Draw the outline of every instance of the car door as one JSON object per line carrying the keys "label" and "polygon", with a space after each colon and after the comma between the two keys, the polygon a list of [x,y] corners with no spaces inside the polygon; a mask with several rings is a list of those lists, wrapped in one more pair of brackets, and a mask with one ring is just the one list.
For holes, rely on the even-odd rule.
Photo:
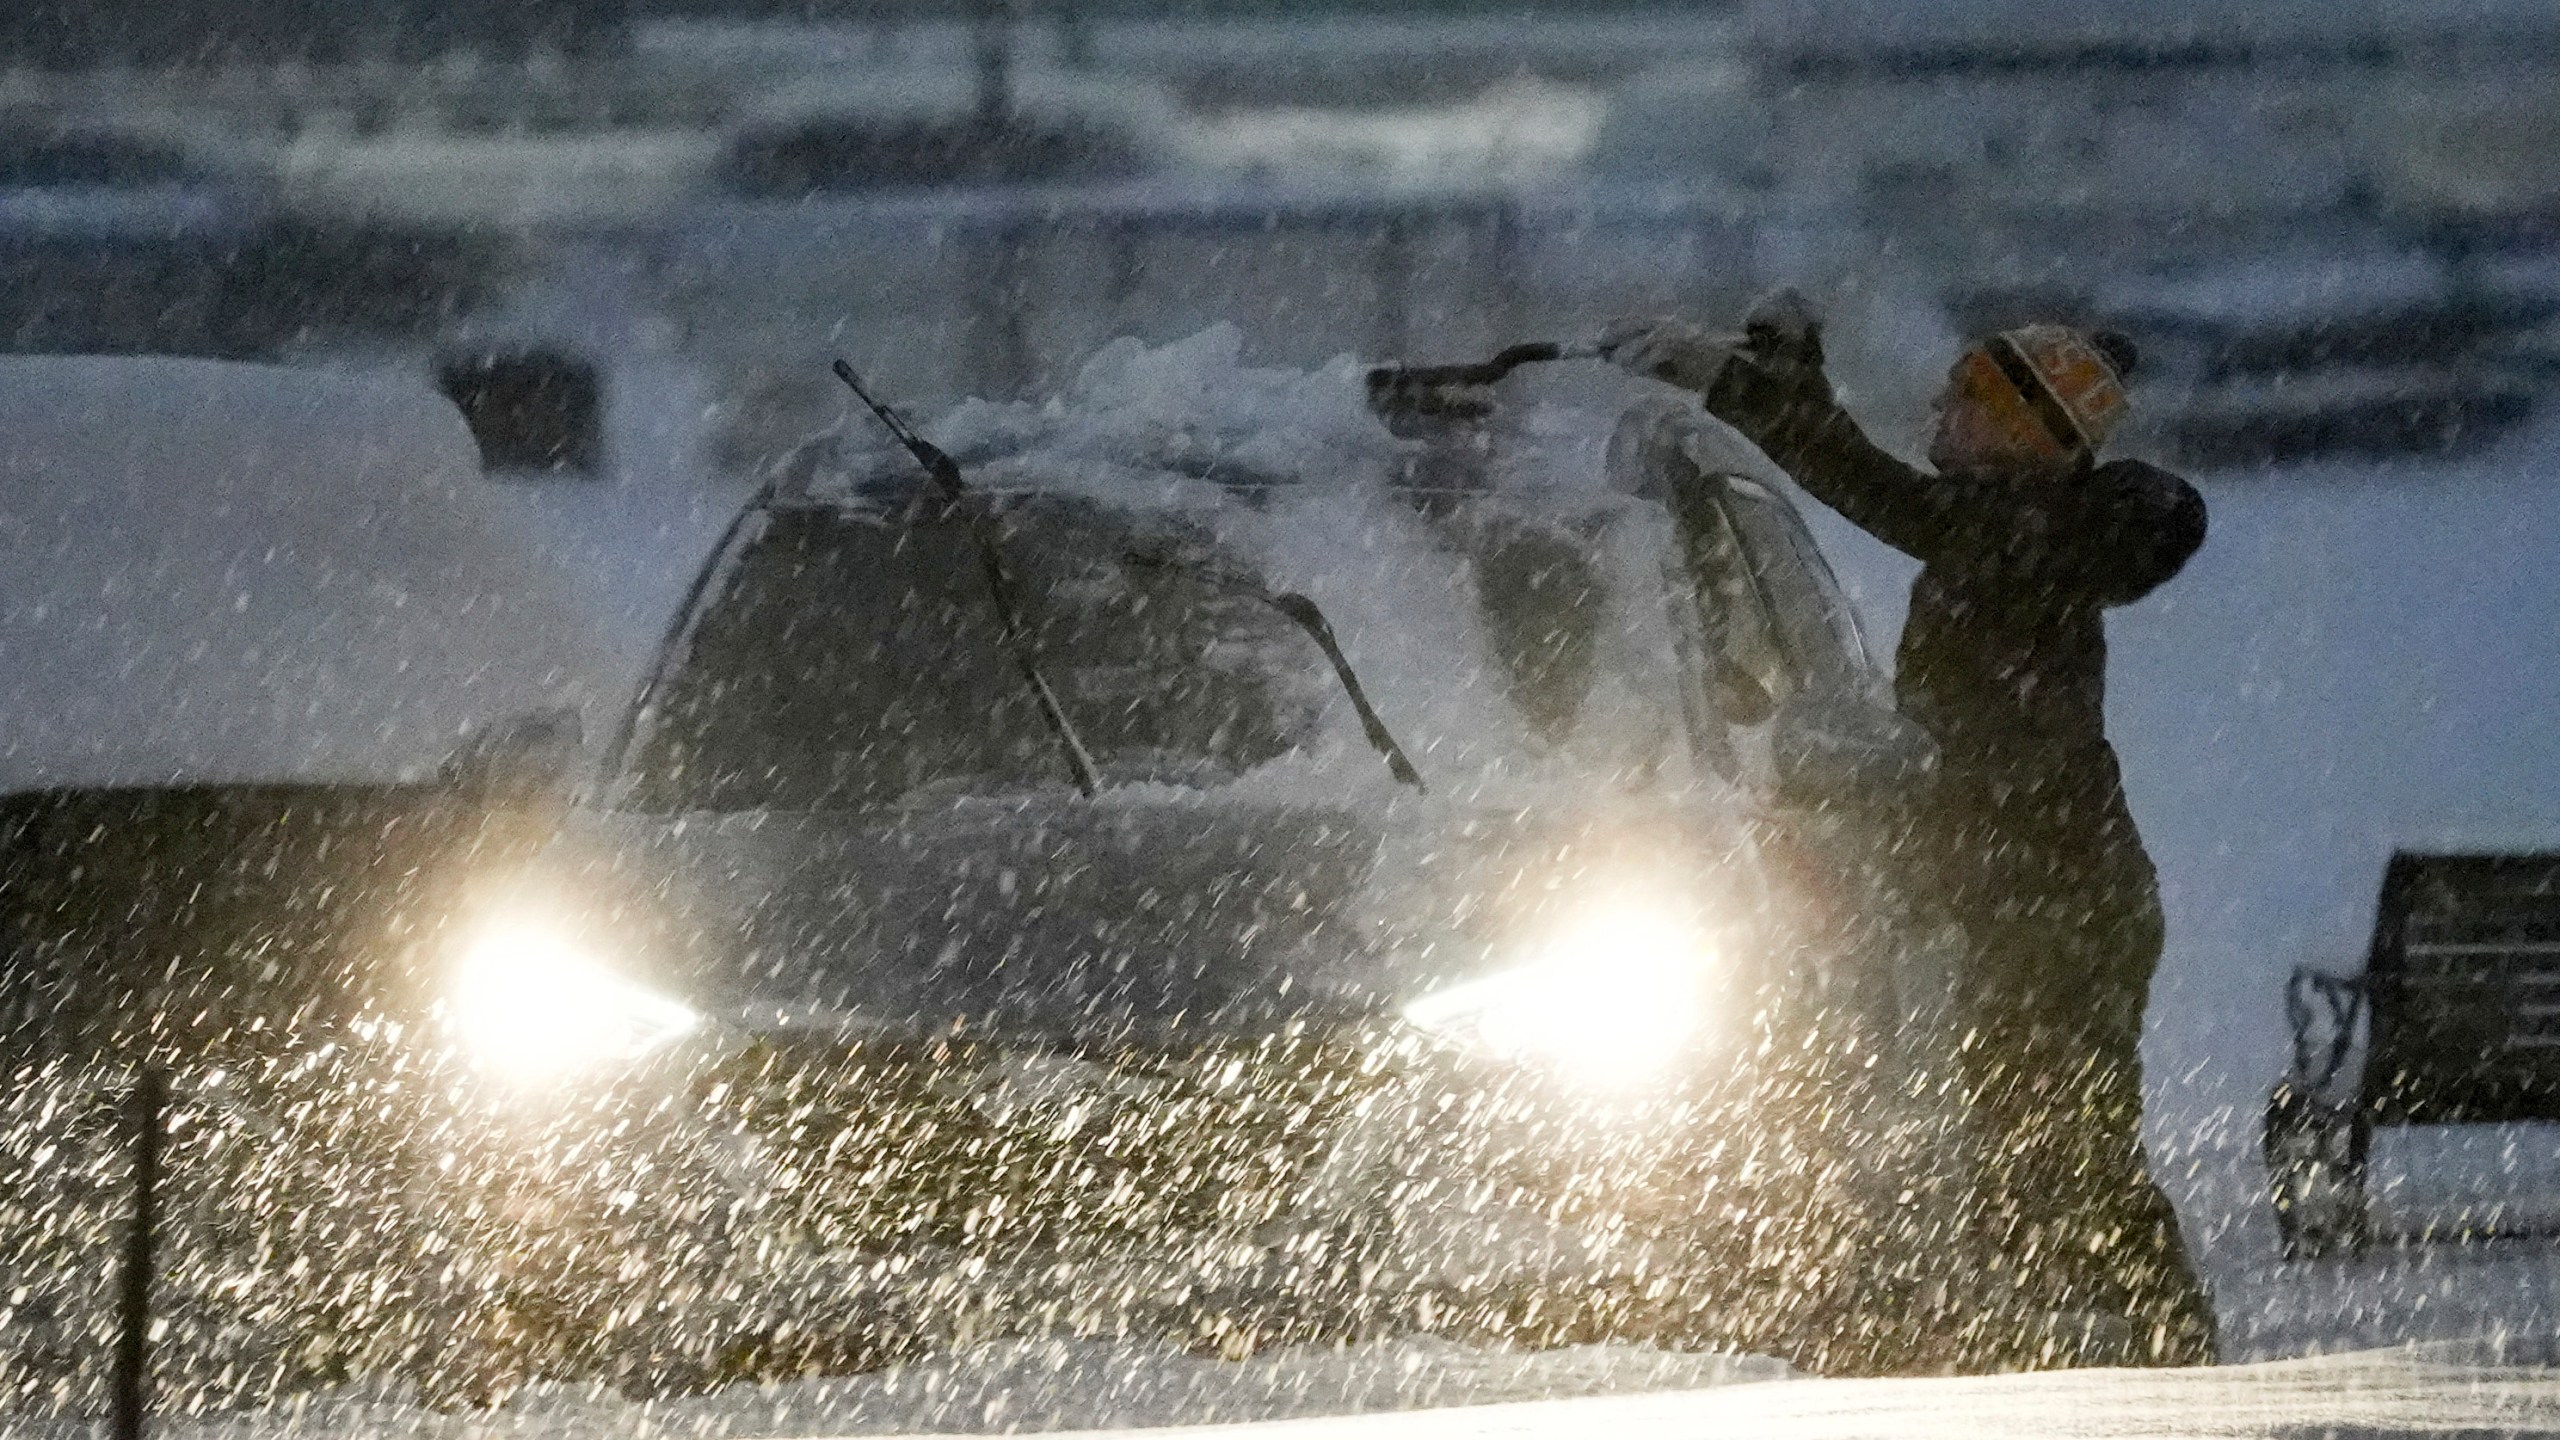
{"label": "car door", "polygon": [[1786,492],[1775,466],[1728,427],[1686,404],[1654,403],[1632,408],[1622,419],[1610,445],[1611,482],[1622,490],[1659,499],[1678,523],[1717,692],[1732,705],[1732,718],[1749,726],[1798,696],[1889,708],[1889,688],[1869,649],[1846,594]]}
{"label": "car door", "polygon": [[[1887,1062],[1823,1081],[1841,1093],[1866,1093],[1875,1103],[1852,1106],[1884,1132],[1855,1137],[1862,1154],[1889,1155],[1879,1144],[1927,1146],[1950,1117],[1903,1103],[1915,1080],[1943,1063],[1930,1017],[1944,1012],[1952,973],[1950,944],[1918,924],[1900,882],[1894,815],[1934,770],[1934,746],[1894,709],[1888,679],[1868,647],[1852,607],[1773,464],[1735,433],[1690,405],[1666,403],[1638,406],[1623,417],[1609,449],[1612,481],[1620,489],[1659,500],[1673,513],[1686,566],[1684,605],[1694,609],[1700,681],[1731,740],[1738,781],[1759,800],[1758,849],[1771,891],[1794,917],[1792,949],[1778,979],[1778,1023],[1806,1031],[1802,1054],[1884,1056]],[[1890,1162],[1857,1168],[1880,1184],[1892,1184]]]}

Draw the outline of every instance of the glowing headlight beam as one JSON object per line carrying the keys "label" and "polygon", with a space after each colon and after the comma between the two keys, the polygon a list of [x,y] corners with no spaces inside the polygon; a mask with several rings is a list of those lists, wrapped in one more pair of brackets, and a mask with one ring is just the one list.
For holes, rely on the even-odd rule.
{"label": "glowing headlight beam", "polygon": [[1427,1030],[1464,1036],[1499,1057],[1546,1062],[1577,1082],[1603,1089],[1628,1089],[1662,1075],[1696,1041],[1705,1017],[1701,993],[1712,956],[1695,931],[1642,904],[1598,909],[1555,936],[1523,966],[1422,997],[1404,1008],[1405,1019]]}
{"label": "glowing headlight beam", "polygon": [[700,1027],[701,1017],[689,1007],[621,978],[556,932],[534,923],[500,923],[480,933],[462,954],[450,977],[445,1015],[466,1056],[478,1067],[512,1083],[555,1081],[602,1066],[636,1060]]}

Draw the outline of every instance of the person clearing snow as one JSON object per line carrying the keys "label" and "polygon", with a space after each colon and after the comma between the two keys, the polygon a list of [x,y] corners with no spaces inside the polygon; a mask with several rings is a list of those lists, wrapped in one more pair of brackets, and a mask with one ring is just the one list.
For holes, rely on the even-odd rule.
{"label": "person clearing snow", "polygon": [[1919,905],[1967,934],[1957,982],[1957,1071],[1983,1159],[1962,1243],[1913,1246],[1950,1263],[1942,1292],[1976,1299],[1922,1318],[1968,1367],[2099,1359],[2202,1363],[2213,1356],[2213,1315],[2166,1198],[2145,1172],[2139,1137],[2141,1016],[2164,937],[2156,877],[2126,804],[2117,759],[2103,731],[2104,610],[2138,600],[2175,575],[2206,537],[2205,504],[2186,481],[2136,460],[2095,458],[2123,414],[2134,349],[2121,337],[2034,324],[1973,342],[1954,363],[1927,449],[1935,474],[1901,462],[1874,445],[1836,400],[1825,373],[1819,322],[1792,291],[1755,308],[1737,340],[1675,320],[1629,321],[1603,337],[1602,354],[1627,371],[1689,389],[1821,502],[1921,564],[1897,661],[1899,705],[1942,747],[1939,782],[1912,808],[1904,841]]}

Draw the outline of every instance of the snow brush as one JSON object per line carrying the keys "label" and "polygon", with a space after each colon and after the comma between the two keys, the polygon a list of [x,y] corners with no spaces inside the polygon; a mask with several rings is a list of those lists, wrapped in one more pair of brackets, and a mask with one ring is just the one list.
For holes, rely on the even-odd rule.
{"label": "snow brush", "polygon": [[1393,364],[1375,366],[1365,374],[1367,400],[1373,411],[1434,419],[1475,419],[1491,412],[1491,399],[1471,392],[1498,382],[1523,365],[1567,360],[1603,358],[1598,342],[1526,342],[1508,346],[1482,361],[1433,365]]}
{"label": "snow brush", "polygon": [[967,517],[987,588],[1005,644],[1059,744],[1080,794],[1091,799],[1099,790],[1095,763],[1038,665],[1027,629],[1022,625],[1014,578],[1005,560],[991,507],[967,482],[958,464],[949,454],[922,437],[892,410],[872,396],[847,362],[840,357],[833,362],[833,372],[922,467],[951,506]]}

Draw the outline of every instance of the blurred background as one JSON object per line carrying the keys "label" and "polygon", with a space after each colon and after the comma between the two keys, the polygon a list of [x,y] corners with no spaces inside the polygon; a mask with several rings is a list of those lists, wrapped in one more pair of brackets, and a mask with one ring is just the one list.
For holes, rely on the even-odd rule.
{"label": "blurred background", "polygon": [[10,350],[156,350],[426,370],[471,414],[492,468],[571,480],[739,475],[842,409],[822,361],[841,352],[910,401],[1038,391],[1111,335],[1166,339],[1230,318],[1262,360],[1463,355],[1509,339],[1576,333],[1626,311],[1675,309],[1718,320],[1777,282],[1804,284],[1842,318],[1844,382],[1906,420],[1905,353],[2025,313],[2109,320],[2147,343],[2153,443],[2194,467],[2475,452],[2525,422],[2550,390],[2560,281],[2549,256],[2560,203],[2560,21],[2535,4],[2344,5],[1798,0],[1361,4],[1328,0],[25,0],[0,19],[0,334]]}

